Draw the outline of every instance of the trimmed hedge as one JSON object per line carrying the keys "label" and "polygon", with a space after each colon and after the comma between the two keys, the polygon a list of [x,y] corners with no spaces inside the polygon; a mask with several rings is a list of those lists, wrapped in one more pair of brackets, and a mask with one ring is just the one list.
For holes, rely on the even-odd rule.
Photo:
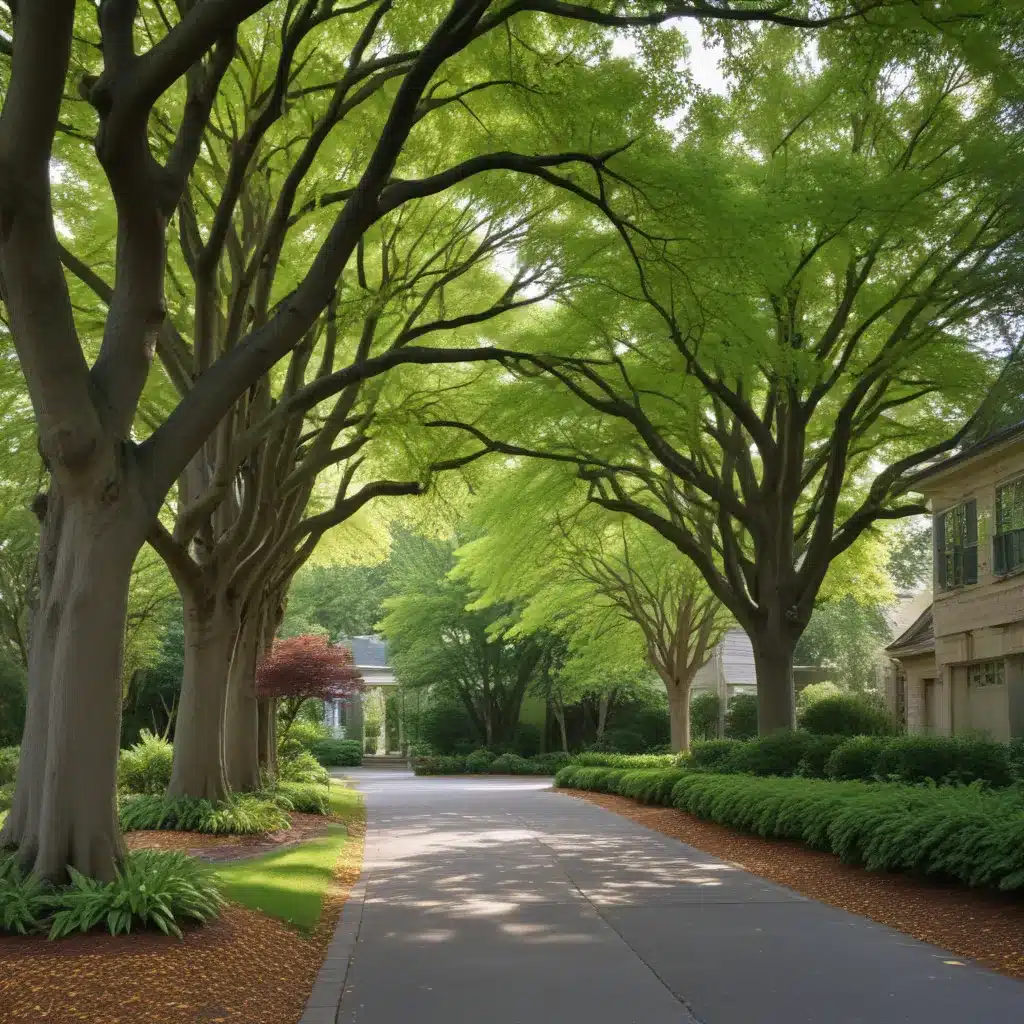
{"label": "trimmed hedge", "polygon": [[363,753],[359,740],[326,738],[317,740],[310,745],[309,751],[323,767],[353,767],[361,765]]}
{"label": "trimmed hedge", "polygon": [[686,755],[662,754],[647,754],[631,755],[614,753],[594,752],[584,752],[571,757],[571,763],[586,766],[644,769],[649,768],[673,768],[678,766],[681,762],[686,760]]}
{"label": "trimmed hedge", "polygon": [[570,765],[556,775],[557,786],[647,798],[717,823],[770,838],[797,840],[869,869],[933,875],[972,885],[1012,890],[1024,889],[1024,794],[1016,790],[993,792],[974,786],[944,788],[787,778],[758,778],[747,775],[723,775],[667,769],[638,772]]}
{"label": "trimmed hedge", "polygon": [[897,731],[889,711],[877,700],[862,694],[840,693],[814,701],[803,708],[799,716],[800,729],[819,735],[844,735],[849,737],[862,735],[891,736]]}
{"label": "trimmed hedge", "polygon": [[482,749],[465,756],[422,756],[414,759],[413,766],[415,775],[495,774],[538,775],[553,775],[570,761],[564,753],[548,753],[525,758],[513,753],[497,755]]}

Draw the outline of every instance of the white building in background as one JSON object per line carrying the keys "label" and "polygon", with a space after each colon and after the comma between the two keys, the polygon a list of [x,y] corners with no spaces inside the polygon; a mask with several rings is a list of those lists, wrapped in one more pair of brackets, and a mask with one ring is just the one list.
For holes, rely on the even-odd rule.
{"label": "white building in background", "polygon": [[[379,687],[385,689],[396,687],[398,683],[387,659],[387,644],[380,636],[368,635],[341,639],[339,643],[351,647],[355,665],[368,689]],[[351,702],[339,700],[325,702],[325,724],[340,736],[362,740],[363,724],[363,697],[359,696]]]}
{"label": "white building in background", "polygon": [[753,650],[748,635],[741,629],[737,628],[727,631],[720,643],[714,648],[709,659],[696,673],[692,687],[693,694],[709,691],[715,692],[727,700],[739,694],[756,694],[757,690]]}

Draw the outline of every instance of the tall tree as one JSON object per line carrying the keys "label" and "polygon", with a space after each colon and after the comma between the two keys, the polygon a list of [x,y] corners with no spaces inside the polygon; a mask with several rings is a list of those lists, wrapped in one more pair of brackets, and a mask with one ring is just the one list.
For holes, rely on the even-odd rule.
{"label": "tall tree", "polygon": [[[1019,303],[1023,208],[1019,201],[1020,131],[1000,117],[1006,104],[991,80],[935,47],[894,61],[877,46],[821,36],[817,68],[794,38],[769,29],[749,48],[732,96],[694,103],[684,133],[661,164],[650,161],[648,213],[628,221],[614,210],[614,196],[599,204],[631,248],[637,285],[629,292],[625,267],[603,269],[607,287],[586,292],[536,326],[552,354],[522,357],[523,390],[513,403],[479,395],[477,404],[435,424],[469,431],[466,459],[488,451],[553,459],[575,467],[595,504],[646,522],[694,562],[711,590],[751,637],[757,666],[760,727],[764,732],[794,725],[793,655],[831,562],[875,522],[920,514],[913,492],[915,471],[959,445],[994,374],[990,342]],[[560,404],[566,392],[578,400],[575,424]]]}
{"label": "tall tree", "polygon": [[[460,568],[486,600],[524,601],[517,630],[556,629],[570,637],[570,651],[590,648],[598,636],[613,636],[636,656],[644,657],[665,686],[669,701],[672,749],[690,749],[689,707],[692,681],[731,621],[691,563],[657,533],[631,517],[611,514],[587,502],[587,489],[564,467],[526,465],[492,488],[477,505],[476,516],[487,533],[460,552]],[[568,678],[579,675],[570,658]]]}

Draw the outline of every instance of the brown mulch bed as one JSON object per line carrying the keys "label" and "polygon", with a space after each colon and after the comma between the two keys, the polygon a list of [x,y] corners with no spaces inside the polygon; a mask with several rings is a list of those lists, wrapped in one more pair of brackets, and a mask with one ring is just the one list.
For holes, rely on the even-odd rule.
{"label": "brown mulch bed", "polygon": [[[350,837],[336,865],[334,880],[326,893],[319,925],[309,936],[276,919],[236,905],[228,905],[218,920],[204,927],[188,928],[182,941],[152,932],[114,938],[98,932],[50,943],[44,938],[0,937],[0,1022],[46,1022],[50,1024],[211,1024],[218,1021],[251,1024],[297,1024],[349,892],[360,875],[365,824],[358,820],[347,822]],[[185,834],[187,844],[160,848],[213,849],[207,838],[225,846],[225,836],[204,837],[200,844],[195,834]],[[240,842],[230,845],[250,856],[258,843]],[[271,841],[267,836],[233,838]],[[144,844],[132,837],[130,844],[134,849]],[[313,815],[292,814],[293,822]],[[147,835],[182,836],[167,832]],[[268,849],[281,848],[274,841]]]}
{"label": "brown mulch bed", "polygon": [[274,832],[249,835],[208,834],[167,830],[145,830],[127,833],[123,838],[129,850],[143,849],[180,850],[203,859],[217,862],[247,858],[273,852],[325,834],[334,818],[299,812],[289,812],[292,827]]}
{"label": "brown mulch bed", "polygon": [[836,856],[789,841],[764,839],[699,819],[677,809],[643,805],[622,796],[559,790],[566,795],[580,798],[669,836],[820,901],[866,917],[1002,973],[1024,979],[1024,902],[1018,896],[942,883],[905,875],[869,872],[860,867],[844,864]]}

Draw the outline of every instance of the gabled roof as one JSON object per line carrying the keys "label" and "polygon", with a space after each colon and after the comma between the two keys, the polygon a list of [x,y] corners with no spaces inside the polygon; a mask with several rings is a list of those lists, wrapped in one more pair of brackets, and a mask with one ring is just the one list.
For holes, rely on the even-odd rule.
{"label": "gabled roof", "polygon": [[1011,441],[1024,434],[1024,419],[991,433],[977,442],[961,448],[957,453],[927,468],[913,478],[915,484],[945,472],[962,464],[992,448]]}
{"label": "gabled roof", "polygon": [[930,604],[906,631],[894,640],[884,651],[895,658],[934,651],[935,647],[934,627],[932,611],[934,607]]}
{"label": "gabled roof", "polygon": [[351,647],[353,659],[357,667],[376,668],[384,668],[388,667],[387,656],[387,643],[377,636],[356,636],[342,640]]}

